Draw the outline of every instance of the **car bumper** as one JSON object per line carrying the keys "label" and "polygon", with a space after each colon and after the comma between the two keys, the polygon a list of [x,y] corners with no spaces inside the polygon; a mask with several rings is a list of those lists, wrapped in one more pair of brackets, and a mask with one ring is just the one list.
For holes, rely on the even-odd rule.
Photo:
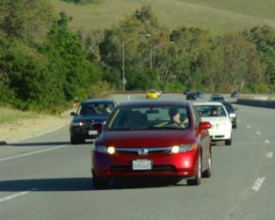
{"label": "car bumper", "polygon": [[[92,153],[92,174],[98,178],[137,177],[175,177],[186,178],[191,177],[197,175],[197,169],[198,171],[197,163],[199,156],[199,151],[192,151],[188,152],[175,154],[155,155],[154,157],[131,155],[111,155],[95,152]],[[152,165],[151,169],[143,170],[134,170],[133,165],[133,161],[139,160],[137,159],[151,161]]]}
{"label": "car bumper", "polygon": [[146,98],[151,99],[157,99],[158,97],[158,95],[147,95]]}
{"label": "car bumper", "polygon": [[217,141],[231,139],[231,135],[232,131],[230,126],[230,129],[210,129],[208,130],[209,132],[209,136],[210,134],[211,141]]}
{"label": "car bumper", "polygon": [[98,135],[98,131],[91,129],[86,129],[88,128],[74,126],[70,128],[70,132],[71,136],[76,137],[80,139],[92,139],[97,137]]}

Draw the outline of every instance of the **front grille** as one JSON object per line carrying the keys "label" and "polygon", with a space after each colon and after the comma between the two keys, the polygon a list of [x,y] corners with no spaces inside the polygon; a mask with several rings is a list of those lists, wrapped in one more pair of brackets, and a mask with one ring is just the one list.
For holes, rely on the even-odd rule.
{"label": "front grille", "polygon": [[85,130],[87,130],[91,129],[94,123],[95,122],[85,122]]}
{"label": "front grille", "polygon": [[110,172],[113,173],[124,173],[131,172],[138,173],[142,173],[147,172],[145,173],[152,172],[175,172],[176,170],[174,166],[168,165],[154,165],[151,170],[133,170],[131,166],[113,166],[110,168]]}
{"label": "front grille", "polygon": [[171,147],[151,147],[133,148],[135,147],[131,148],[127,147],[127,148],[122,147],[118,147],[117,149],[116,147],[116,152],[121,153],[129,153],[142,155],[146,155],[154,153],[169,153],[171,149]]}

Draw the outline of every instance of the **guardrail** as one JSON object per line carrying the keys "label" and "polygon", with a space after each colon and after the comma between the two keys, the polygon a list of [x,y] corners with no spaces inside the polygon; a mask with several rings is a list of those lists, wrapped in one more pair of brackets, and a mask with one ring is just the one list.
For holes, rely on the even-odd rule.
{"label": "guardrail", "polygon": [[249,96],[242,96],[236,100],[236,104],[246,105],[251,106],[258,107],[271,108],[275,108],[275,98],[274,96],[258,95],[253,95]]}

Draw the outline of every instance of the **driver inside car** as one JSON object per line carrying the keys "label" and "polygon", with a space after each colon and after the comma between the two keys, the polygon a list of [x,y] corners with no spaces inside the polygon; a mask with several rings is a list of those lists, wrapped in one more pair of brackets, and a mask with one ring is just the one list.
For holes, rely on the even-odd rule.
{"label": "driver inside car", "polygon": [[182,121],[181,120],[181,115],[178,109],[176,108],[172,108],[170,109],[169,109],[168,113],[170,118],[169,123],[168,121],[167,125],[175,125],[179,127],[185,127]]}

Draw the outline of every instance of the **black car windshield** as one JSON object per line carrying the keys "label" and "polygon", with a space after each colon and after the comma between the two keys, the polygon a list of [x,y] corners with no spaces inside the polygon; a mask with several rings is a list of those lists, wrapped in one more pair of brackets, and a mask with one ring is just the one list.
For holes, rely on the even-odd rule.
{"label": "black car windshield", "polygon": [[101,115],[105,114],[109,115],[113,109],[114,107],[115,106],[111,103],[84,103],[86,104],[81,104],[78,109],[76,113],[79,115]]}
{"label": "black car windshield", "polygon": [[234,113],[234,109],[232,105],[227,103],[225,104],[226,103],[222,104],[225,106],[226,110],[230,113]]}
{"label": "black car windshield", "polygon": [[[139,107],[121,107],[117,109],[110,121],[108,129],[111,130],[165,130],[180,129],[184,129],[189,128],[189,118],[187,108],[183,107],[163,106],[143,106]],[[172,119],[176,119],[176,122],[172,120]]]}

